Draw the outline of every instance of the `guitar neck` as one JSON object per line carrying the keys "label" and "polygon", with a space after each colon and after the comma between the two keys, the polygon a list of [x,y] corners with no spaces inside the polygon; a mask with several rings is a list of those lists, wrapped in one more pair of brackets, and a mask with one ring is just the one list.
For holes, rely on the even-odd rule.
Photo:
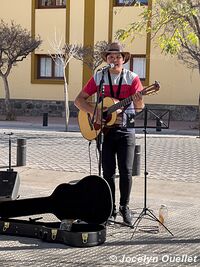
{"label": "guitar neck", "polygon": [[[124,107],[132,102],[133,98],[132,99],[133,95],[132,95],[130,96],[129,97],[124,99],[109,107],[106,112],[107,114],[108,115],[123,107]],[[141,91],[140,92],[141,95],[148,95],[153,94],[153,93],[158,91],[160,87],[160,86],[159,82],[155,81],[155,83],[150,85],[146,87]]]}
{"label": "guitar neck", "polygon": [[132,101],[132,96],[129,96],[129,97],[122,100],[108,108],[107,113],[108,115],[125,106],[131,103]]}
{"label": "guitar neck", "polygon": [[0,217],[8,218],[13,217],[26,216],[38,214],[46,213],[50,212],[51,208],[50,198],[48,197],[39,197],[41,198],[36,198],[24,199],[9,201],[1,202],[0,205]]}

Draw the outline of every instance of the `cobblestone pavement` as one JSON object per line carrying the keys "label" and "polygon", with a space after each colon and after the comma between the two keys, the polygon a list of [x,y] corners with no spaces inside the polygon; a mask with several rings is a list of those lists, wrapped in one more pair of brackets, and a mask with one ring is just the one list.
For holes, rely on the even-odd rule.
{"label": "cobblestone pavement", "polygon": [[[36,168],[50,170],[59,170],[72,172],[87,173],[98,174],[98,154],[96,150],[96,145],[94,140],[89,147],[89,142],[82,138],[79,133],[40,133],[36,132],[32,133],[28,132],[17,132],[12,137],[12,164],[16,165],[16,140],[20,138],[25,138],[27,141],[27,165],[31,168]],[[196,182],[200,182],[199,176],[200,172],[200,142],[199,138],[186,136],[163,136],[147,135],[147,169],[149,173],[149,178],[157,179],[172,180]],[[0,133],[0,147],[1,149],[0,166],[8,166],[8,137],[4,134]],[[136,136],[136,143],[141,146],[141,173],[144,173],[144,136],[140,134]]]}
{"label": "cobblestone pavement", "polygon": [[[200,248],[199,228],[200,219],[198,214],[200,210],[199,195],[200,185],[199,181],[200,171],[200,139],[193,136],[173,136],[147,135],[147,165],[149,184],[147,206],[153,208],[153,212],[157,217],[160,204],[166,203],[169,211],[169,217],[167,227],[175,236],[171,236],[168,232],[157,233],[157,222],[149,220],[148,214],[144,216],[133,237],[133,229],[116,224],[108,227],[106,241],[103,245],[87,248],[76,248],[60,244],[42,242],[37,239],[9,236],[0,236],[0,263],[2,267],[19,266],[120,266],[168,266],[172,267],[183,266],[200,266],[199,248]],[[12,137],[12,165],[16,165],[16,139],[25,137],[27,141],[27,164],[25,168],[21,167],[19,171],[22,178],[20,191],[21,197],[39,196],[49,194],[57,183],[83,177],[90,174],[90,165],[92,174],[98,174],[96,147],[93,141],[89,149],[89,143],[78,133],[16,131]],[[135,221],[138,217],[143,207],[144,141],[143,134],[137,134],[137,144],[141,146],[141,176],[134,179],[130,205]],[[0,167],[3,169],[8,166],[8,138],[2,129],[0,133]],[[43,220],[56,220],[52,215],[45,214]],[[119,223],[121,219],[119,215],[117,219]]]}

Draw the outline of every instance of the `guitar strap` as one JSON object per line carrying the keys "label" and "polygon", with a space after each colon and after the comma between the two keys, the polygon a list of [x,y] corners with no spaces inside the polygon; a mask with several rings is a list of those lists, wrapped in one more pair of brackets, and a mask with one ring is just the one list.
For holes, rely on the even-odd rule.
{"label": "guitar strap", "polygon": [[123,68],[120,75],[120,77],[118,87],[118,88],[116,92],[116,94],[114,94],[113,86],[112,83],[111,76],[109,70],[108,71],[108,78],[110,89],[110,93],[111,97],[118,99],[119,99],[119,95],[120,95],[121,88],[123,77],[123,72],[124,74]]}
{"label": "guitar strap", "polygon": [[116,98],[118,99],[120,94],[121,88],[123,77],[123,69],[120,75],[120,78],[117,91],[116,94],[116,96],[114,93],[112,83],[111,76],[109,70],[108,71],[108,78],[110,89],[110,91],[111,97]]}

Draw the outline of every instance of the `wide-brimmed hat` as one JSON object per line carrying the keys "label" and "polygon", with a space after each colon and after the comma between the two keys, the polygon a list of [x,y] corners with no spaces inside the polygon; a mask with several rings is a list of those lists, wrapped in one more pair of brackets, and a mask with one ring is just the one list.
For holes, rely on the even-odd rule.
{"label": "wide-brimmed hat", "polygon": [[124,59],[124,65],[130,58],[130,53],[128,52],[124,52],[121,44],[117,42],[115,42],[110,44],[109,44],[107,49],[106,50],[106,51],[101,52],[101,55],[104,61],[107,61],[107,55],[113,53],[121,53],[123,55]]}

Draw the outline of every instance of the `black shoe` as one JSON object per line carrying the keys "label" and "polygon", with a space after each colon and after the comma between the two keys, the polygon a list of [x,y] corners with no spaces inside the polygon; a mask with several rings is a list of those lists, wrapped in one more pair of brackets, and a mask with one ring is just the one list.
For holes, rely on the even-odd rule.
{"label": "black shoe", "polygon": [[123,218],[124,223],[128,225],[132,225],[132,222],[131,213],[128,206],[120,206],[119,208],[119,212],[120,214]]}
{"label": "black shoe", "polygon": [[116,217],[110,216],[108,219],[107,224],[110,225],[114,225]]}

